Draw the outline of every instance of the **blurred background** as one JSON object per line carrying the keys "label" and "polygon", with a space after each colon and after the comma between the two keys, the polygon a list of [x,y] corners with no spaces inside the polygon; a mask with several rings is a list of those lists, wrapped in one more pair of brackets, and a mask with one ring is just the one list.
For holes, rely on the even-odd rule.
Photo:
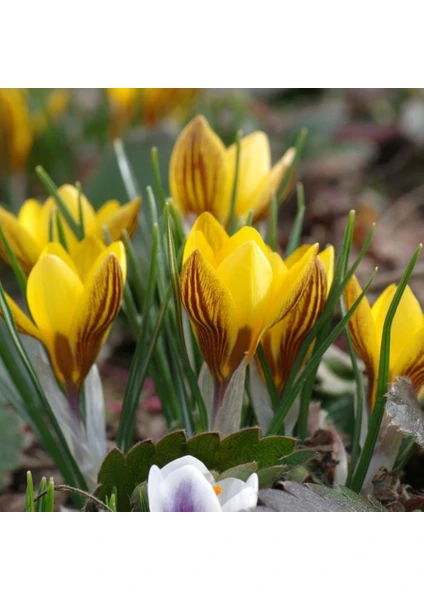
{"label": "blurred background", "polygon": [[[97,207],[111,197],[123,202],[128,199],[117,167],[112,145],[113,138],[121,137],[142,189],[154,182],[149,152],[152,146],[158,146],[163,180],[167,189],[168,162],[174,141],[182,126],[198,113],[203,113],[226,144],[232,143],[239,128],[246,134],[259,128],[269,134],[274,161],[293,143],[302,127],[309,129],[298,177],[304,182],[307,206],[304,239],[337,245],[347,212],[354,207],[358,213],[355,246],[360,247],[370,224],[377,219],[378,226],[371,252],[361,269],[371,269],[375,263],[395,277],[421,240],[424,191],[424,89],[156,89],[0,89],[0,203],[16,212],[23,200],[30,197],[43,198],[46,194],[34,170],[40,163],[58,185],[80,181],[89,200]],[[292,194],[281,213],[280,241],[283,248],[289,232],[296,203]],[[376,286],[385,286],[386,280],[380,275]],[[422,265],[417,268],[416,277],[421,277]]]}
{"label": "blurred background", "polygon": [[[168,194],[168,163],[174,142],[182,127],[196,114],[203,114],[227,145],[232,144],[239,129],[245,134],[260,129],[269,135],[274,162],[293,144],[302,128],[307,128],[308,135],[297,176],[305,186],[306,210],[303,241],[339,246],[348,211],[355,208],[357,215],[353,254],[360,249],[371,224],[377,222],[376,232],[368,255],[358,268],[358,276],[363,283],[377,264],[380,272],[371,289],[371,300],[390,283],[398,282],[408,261],[420,242],[424,241],[424,89],[117,89],[0,89],[0,204],[16,214],[24,200],[33,197],[43,200],[47,195],[34,169],[41,164],[57,184],[81,182],[84,193],[96,208],[112,197],[124,204],[128,199],[115,158],[112,141],[120,136],[143,193],[147,185],[154,185],[150,154],[152,146],[158,147],[163,183]],[[3,457],[3,467],[0,471],[0,508],[13,502],[27,469],[49,476],[49,460],[27,430],[2,408],[0,396],[1,430],[10,438],[1,448],[7,448],[11,458]],[[108,356],[103,357],[102,372],[109,410],[109,438],[113,440],[133,342],[127,339],[125,326],[114,329]],[[138,438],[161,437],[164,424],[154,390],[147,387],[141,407]],[[280,210],[279,243],[284,251],[296,210],[296,198],[293,192]],[[410,284],[424,306],[424,261],[420,259]],[[8,267],[0,263],[0,278],[9,292],[13,283]]]}

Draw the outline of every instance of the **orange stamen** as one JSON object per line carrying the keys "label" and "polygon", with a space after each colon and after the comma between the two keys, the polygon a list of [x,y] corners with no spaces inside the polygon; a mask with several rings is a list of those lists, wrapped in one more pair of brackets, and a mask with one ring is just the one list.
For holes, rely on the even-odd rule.
{"label": "orange stamen", "polygon": [[214,485],[212,486],[217,496],[222,492],[222,487],[219,485]]}

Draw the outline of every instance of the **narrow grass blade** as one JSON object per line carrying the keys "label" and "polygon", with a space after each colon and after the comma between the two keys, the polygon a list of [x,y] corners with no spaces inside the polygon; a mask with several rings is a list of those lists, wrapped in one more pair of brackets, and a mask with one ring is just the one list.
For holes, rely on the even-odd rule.
{"label": "narrow grass blade", "polygon": [[281,184],[280,189],[278,196],[278,205],[282,205],[281,204],[286,194],[289,185],[294,174],[302,154],[305,143],[307,138],[308,132],[307,128],[303,128],[300,132],[296,141],[295,146],[296,153],[293,161],[290,167],[287,171]]}
{"label": "narrow grass blade", "polygon": [[303,184],[299,182],[297,185],[297,211],[295,219],[290,235],[286,250],[286,256],[290,256],[293,252],[299,245],[302,232],[305,212],[305,208],[304,191]]}
{"label": "narrow grass blade", "polygon": [[164,212],[166,199],[161,177],[159,160],[158,155],[158,149],[154,146],[151,151],[151,158],[156,188],[157,192],[157,196],[159,203],[160,211]]}
{"label": "narrow grass blade", "polygon": [[276,196],[273,194],[271,201],[268,223],[268,228],[267,243],[274,252],[277,251],[277,244],[278,222],[278,205]]}
{"label": "narrow grass blade", "polygon": [[236,229],[235,214],[236,200],[237,198],[238,182],[240,166],[240,157],[241,145],[242,131],[238,131],[236,137],[236,158],[234,179],[231,198],[230,207],[229,222],[228,228],[230,235],[234,233]]}
{"label": "narrow grass blade", "polygon": [[[185,342],[182,318],[182,307],[180,289],[179,276],[175,248],[169,214],[168,207],[166,211],[167,227],[167,239],[169,267],[171,275],[176,311],[178,332],[181,348],[184,371],[189,383],[190,389],[194,400],[199,412],[201,427],[207,429],[208,418],[205,405],[197,382],[197,378],[191,366]],[[189,423],[185,423],[186,428],[192,428],[193,425],[188,406],[187,416],[191,419]]]}
{"label": "narrow grass blade", "polygon": [[79,223],[76,223],[59,193],[57,186],[45,170],[41,166],[37,166],[35,170],[46,189],[51,195],[69,227],[77,238],[77,239],[82,240],[84,236],[83,231]]}
{"label": "narrow grass blade", "polygon": [[125,390],[122,411],[117,436],[116,442],[123,452],[127,452],[132,444],[132,440],[135,427],[136,413],[143,385],[147,376],[149,365],[162,324],[163,320],[171,294],[171,288],[170,286],[168,292],[157,316],[155,327],[150,338],[145,337],[142,330],[140,333],[130,369],[128,382]]}
{"label": "narrow grass blade", "polygon": [[20,291],[24,299],[26,299],[26,294],[27,278],[18,261],[15,253],[9,243],[3,231],[1,224],[0,225],[0,239],[3,246],[7,255],[9,262],[19,286]]}
{"label": "narrow grass blade", "polygon": [[257,355],[264,373],[265,378],[268,391],[274,411],[277,410],[280,404],[280,397],[272,376],[271,370],[267,361],[266,360],[265,354],[261,344],[259,344],[257,350]]}
{"label": "narrow grass blade", "polygon": [[25,499],[25,512],[35,512],[34,497],[34,488],[32,475],[31,471],[28,471],[26,480],[27,480],[26,494]]}

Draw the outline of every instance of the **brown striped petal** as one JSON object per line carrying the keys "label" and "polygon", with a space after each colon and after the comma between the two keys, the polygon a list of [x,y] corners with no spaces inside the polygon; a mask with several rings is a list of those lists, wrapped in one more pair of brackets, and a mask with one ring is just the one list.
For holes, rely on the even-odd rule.
{"label": "brown striped petal", "polygon": [[297,304],[264,336],[263,345],[266,357],[271,369],[276,386],[282,392],[297,355],[306,336],[315,324],[325,305],[327,287],[326,274],[321,261],[315,256],[315,264],[310,278]]}
{"label": "brown striped petal", "polygon": [[169,174],[171,193],[179,209],[184,215],[191,213],[198,215],[206,211],[211,212],[221,223],[225,224],[229,216],[231,187],[230,175],[226,157],[226,151],[224,145],[220,139],[213,131],[204,117],[197,116],[185,127],[174,146],[170,161],[170,169]]}
{"label": "brown striped petal", "polygon": [[124,280],[121,265],[115,254],[107,254],[93,274],[89,276],[84,291],[79,300],[70,330],[70,336],[71,345],[77,370],[76,385],[80,387],[96,359],[111,325],[118,313],[122,302],[124,287]]}
{"label": "brown striped petal", "polygon": [[[239,357],[230,357],[238,337],[236,307],[229,292],[219,278],[214,269],[203,257],[199,250],[195,250],[183,265],[180,282],[182,302],[190,318],[203,356],[210,370],[216,381],[222,382],[226,381],[238,365],[233,364]],[[243,358],[243,354],[239,361]]]}

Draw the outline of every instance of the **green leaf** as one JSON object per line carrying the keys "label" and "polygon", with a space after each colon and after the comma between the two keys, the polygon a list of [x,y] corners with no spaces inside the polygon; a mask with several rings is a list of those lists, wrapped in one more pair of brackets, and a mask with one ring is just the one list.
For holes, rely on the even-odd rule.
{"label": "green leaf", "polygon": [[278,480],[293,469],[305,464],[316,456],[316,452],[311,450],[299,450],[292,453],[284,458],[281,465],[269,467],[267,467],[258,471],[259,485],[260,489],[271,487]]}
{"label": "green leaf", "polygon": [[277,512],[385,512],[386,510],[380,503],[373,499],[364,497],[353,492],[347,488],[340,486],[333,489],[322,485],[314,484],[301,484],[294,482],[284,482],[284,490],[263,490],[259,492],[259,499],[265,506]]}
{"label": "green leaf", "polygon": [[54,512],[55,493],[54,484],[54,479],[50,477],[49,482],[47,489],[47,493],[45,499],[45,505],[44,512]]}
{"label": "green leaf", "polygon": [[302,232],[304,216],[305,214],[305,206],[304,191],[303,184],[299,182],[297,185],[297,211],[295,219],[290,235],[286,249],[286,256],[290,256],[299,245],[300,240]]}
{"label": "green leaf", "polygon": [[14,412],[5,405],[2,398],[0,398],[0,492],[6,484],[6,475],[18,467],[20,463],[20,451],[23,445],[22,423]]}
{"label": "green leaf", "polygon": [[[218,482],[231,477],[239,479],[246,482],[249,477],[258,470],[257,463],[255,462],[252,462],[230,468],[220,474],[216,479]],[[281,468],[280,466],[276,468]]]}
{"label": "green leaf", "polygon": [[234,176],[230,206],[229,222],[228,229],[230,235],[234,233],[236,229],[235,216],[235,210],[237,194],[240,163],[240,153],[241,145],[242,131],[238,131],[237,133],[235,142],[236,146],[236,158]]}
{"label": "green leaf", "polygon": [[[139,190],[145,189],[152,181],[151,151],[153,146],[157,148],[163,189],[168,191],[168,165],[177,132],[162,128],[153,130],[142,129],[134,130],[123,138],[127,158],[133,169],[133,174],[136,178]],[[99,166],[94,172],[88,183],[84,185],[84,190],[91,203],[98,209],[108,198],[116,198],[122,202],[127,196],[131,195],[131,199],[138,194],[133,189],[129,195],[126,188],[117,161],[117,157],[111,144],[105,151],[101,159]],[[143,208],[140,220],[145,213]]]}
{"label": "green leaf", "polygon": [[[36,504],[36,512],[46,512],[46,496],[44,493],[47,491],[47,481],[45,477],[44,476],[41,480],[38,490],[37,497],[39,497]],[[40,495],[44,494],[43,496]]]}
{"label": "green leaf", "polygon": [[25,512],[35,512],[34,497],[34,487],[32,475],[31,471],[27,471],[27,483],[25,501]]}
{"label": "green leaf", "polygon": [[238,466],[254,462],[261,468],[279,464],[294,448],[296,440],[280,436],[272,436],[260,439],[259,428],[249,428],[233,434],[221,440],[218,433],[202,433],[188,440],[184,431],[176,431],[167,435],[155,445],[149,439],[136,445],[125,455],[116,448],[107,455],[99,472],[97,489],[95,495],[101,499],[111,496],[114,486],[117,491],[117,511],[129,511],[131,507],[130,500],[136,487],[147,479],[150,468],[154,463],[161,468],[170,462],[183,456],[191,455],[199,459],[211,470],[222,473]]}
{"label": "green leaf", "polygon": [[81,225],[74,220],[59,192],[57,186],[45,170],[41,166],[37,166],[35,170],[40,179],[48,192],[54,200],[58,209],[63,216],[66,222],[74,234],[79,240],[83,239],[84,235]]}

